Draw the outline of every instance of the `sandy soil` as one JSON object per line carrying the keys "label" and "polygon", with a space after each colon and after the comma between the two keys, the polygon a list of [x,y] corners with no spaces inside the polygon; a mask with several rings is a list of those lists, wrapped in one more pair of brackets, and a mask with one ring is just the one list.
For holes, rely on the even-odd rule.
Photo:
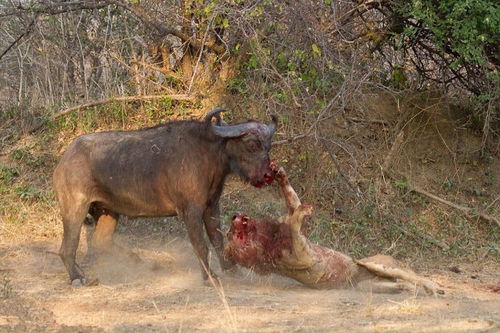
{"label": "sandy soil", "polygon": [[101,257],[85,258],[85,242],[79,259],[89,277],[99,277],[100,285],[76,288],[69,285],[67,275],[59,258],[52,251],[58,250],[59,242],[31,242],[13,245],[0,245],[0,297],[0,332],[263,332],[500,332],[500,295],[487,288],[499,285],[499,272],[494,268],[487,271],[472,272],[462,268],[461,274],[439,269],[427,275],[444,287],[447,295],[438,298],[407,294],[395,295],[373,294],[349,290],[311,290],[287,279],[274,276],[260,277],[244,269],[222,275],[223,290],[204,285],[189,243],[183,238],[164,239],[160,242],[131,243],[119,238],[119,242],[133,248],[145,261],[140,265],[123,259]]}

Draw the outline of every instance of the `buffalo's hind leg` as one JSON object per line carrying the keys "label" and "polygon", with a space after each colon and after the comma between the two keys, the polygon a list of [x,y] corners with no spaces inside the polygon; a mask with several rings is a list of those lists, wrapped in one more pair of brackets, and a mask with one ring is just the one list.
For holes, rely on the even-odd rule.
{"label": "buffalo's hind leg", "polygon": [[71,284],[76,286],[85,284],[86,280],[83,272],[76,262],[76,253],[78,248],[80,237],[81,228],[89,207],[89,204],[74,205],[71,210],[62,212],[63,229],[64,229],[62,242],[59,254],[66,268],[70,278]]}
{"label": "buffalo's hind leg", "polygon": [[106,209],[98,208],[91,213],[96,221],[96,228],[92,236],[92,247],[100,254],[107,254],[117,256],[123,256],[128,259],[131,259],[138,263],[143,262],[135,253],[116,244],[113,239],[113,236],[117,226],[117,222],[119,215]]}
{"label": "buffalo's hind leg", "polygon": [[117,221],[118,216],[110,212],[104,212],[94,215],[94,219],[96,220],[96,225],[95,230],[92,236],[91,246],[100,254],[105,253],[109,253],[114,252],[115,245],[113,241],[113,235],[116,229]]}

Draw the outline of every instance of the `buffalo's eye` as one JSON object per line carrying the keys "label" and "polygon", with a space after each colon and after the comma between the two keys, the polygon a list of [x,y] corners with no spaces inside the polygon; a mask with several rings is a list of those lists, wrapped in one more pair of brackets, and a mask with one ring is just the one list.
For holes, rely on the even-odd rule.
{"label": "buffalo's eye", "polygon": [[250,151],[257,151],[261,149],[262,147],[262,145],[260,141],[256,140],[250,140],[252,141],[248,141],[247,146]]}

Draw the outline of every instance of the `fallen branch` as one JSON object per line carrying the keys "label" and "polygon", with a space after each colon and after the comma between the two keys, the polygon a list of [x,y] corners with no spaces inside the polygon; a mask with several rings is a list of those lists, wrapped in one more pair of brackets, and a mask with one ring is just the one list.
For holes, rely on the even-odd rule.
{"label": "fallen branch", "polygon": [[382,166],[381,165],[382,171],[382,172],[386,173],[389,169],[391,165],[394,155],[399,152],[401,146],[403,142],[404,136],[404,132],[400,131],[395,140],[389,152],[384,160],[384,162]]}
{"label": "fallen branch", "polygon": [[495,217],[482,212],[475,212],[474,209],[456,204],[454,203],[439,197],[420,188],[414,186],[410,186],[410,191],[420,194],[429,198],[456,209],[463,212],[466,216],[470,217],[472,213],[475,214],[481,218],[492,223],[494,222],[500,228],[500,221]]}
{"label": "fallen branch", "polygon": [[291,137],[287,139],[276,141],[272,142],[272,146],[279,145],[292,142],[309,136],[309,134],[305,133],[307,134],[302,134]]}
{"label": "fallen branch", "polygon": [[[56,113],[49,117],[48,121],[54,120],[69,113],[82,109],[116,102],[122,102],[143,101],[154,100],[164,98],[168,98],[173,100],[188,101],[193,101],[196,97],[183,94],[177,94],[173,95],[155,95],[133,96],[128,96],[114,97],[83,104],[68,108]],[[45,121],[30,129],[28,133],[33,133],[43,126],[47,122]]]}
{"label": "fallen branch", "polygon": [[[436,195],[426,191],[422,189],[417,186],[412,185],[408,182],[407,186],[409,191],[417,193],[426,197],[453,208],[458,210],[462,212],[469,218],[475,215],[491,223],[495,223],[500,228],[500,221],[495,217],[482,212],[477,211],[472,208],[467,207],[451,202]],[[393,174],[389,173],[387,170],[383,170],[385,174],[392,179],[396,179]],[[396,173],[399,177],[405,179],[409,178],[400,173]]]}
{"label": "fallen branch", "polygon": [[[500,221],[495,217],[482,212],[476,212],[471,208],[459,205],[439,197],[416,186],[408,185],[409,191],[414,192],[451,207],[463,212],[467,217],[471,217],[471,215],[475,214],[481,218],[491,223],[496,223],[496,225],[500,227]],[[394,155],[398,153],[403,142],[404,132],[400,131],[393,144],[381,167],[383,173],[389,177],[394,179],[394,178],[389,171]],[[398,173],[400,177],[408,179],[408,177]]]}
{"label": "fallen branch", "polygon": [[346,117],[347,119],[352,121],[354,122],[358,122],[371,123],[383,125],[388,126],[390,123],[388,121],[375,119],[371,120],[369,119],[365,119],[353,117]]}

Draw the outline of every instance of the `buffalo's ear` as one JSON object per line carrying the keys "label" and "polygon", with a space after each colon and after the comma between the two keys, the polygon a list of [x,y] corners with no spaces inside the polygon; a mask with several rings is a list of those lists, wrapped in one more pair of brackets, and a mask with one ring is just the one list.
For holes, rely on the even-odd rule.
{"label": "buffalo's ear", "polygon": [[220,113],[226,111],[226,109],[224,108],[217,108],[207,113],[204,118],[204,122],[208,124],[210,124],[214,116],[216,119],[216,123],[217,125],[221,125],[222,119],[221,121]]}
{"label": "buffalo's ear", "polygon": [[275,113],[271,113],[270,117],[271,115],[272,122],[268,127],[271,133],[271,135],[274,134],[278,125],[278,117]]}

